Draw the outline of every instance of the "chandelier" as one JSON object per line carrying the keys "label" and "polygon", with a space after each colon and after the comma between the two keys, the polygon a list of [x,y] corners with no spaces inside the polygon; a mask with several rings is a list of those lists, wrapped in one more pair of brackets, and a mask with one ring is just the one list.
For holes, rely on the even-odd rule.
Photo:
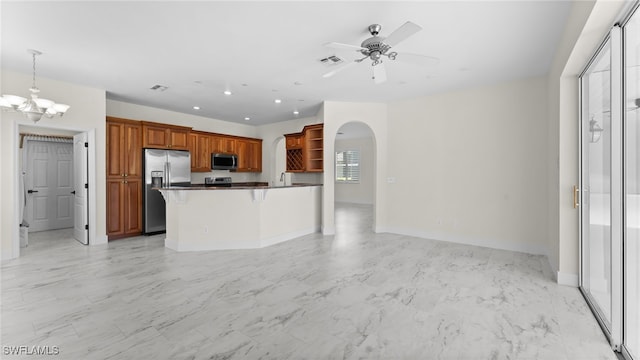
{"label": "chandelier", "polygon": [[31,54],[33,59],[33,82],[32,86],[29,90],[31,94],[29,99],[14,95],[2,95],[0,98],[0,108],[5,111],[17,111],[22,113],[28,119],[37,122],[41,119],[43,115],[52,118],[56,116],[62,116],[70,107],[69,105],[57,103],[51,100],[40,98],[37,96],[40,91],[36,86],[36,56],[42,54],[40,51],[29,49],[26,51]]}

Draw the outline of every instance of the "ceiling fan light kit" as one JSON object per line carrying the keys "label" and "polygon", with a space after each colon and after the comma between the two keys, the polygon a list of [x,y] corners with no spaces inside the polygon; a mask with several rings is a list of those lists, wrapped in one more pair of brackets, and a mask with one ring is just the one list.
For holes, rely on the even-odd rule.
{"label": "ceiling fan light kit", "polygon": [[404,60],[404,54],[408,61],[416,61],[421,62],[427,65],[432,65],[438,62],[436,58],[422,55],[398,53],[394,51],[390,51],[391,48],[422,29],[420,26],[408,21],[393,32],[386,38],[378,35],[383,27],[379,24],[373,24],[368,27],[368,31],[373,36],[364,40],[360,46],[333,42],[325,44],[325,46],[336,49],[347,50],[356,50],[365,56],[323,75],[326,78],[332,76],[356,63],[359,63],[367,59],[372,60],[371,64],[373,68],[373,80],[378,84],[386,81],[386,69],[384,68],[383,57],[387,57],[390,60]]}
{"label": "ceiling fan light kit", "polygon": [[0,97],[0,107],[4,111],[16,111],[20,112],[28,119],[34,122],[38,122],[43,116],[50,118],[63,116],[70,107],[69,105],[57,103],[51,100],[40,98],[38,95],[40,91],[36,86],[36,56],[42,54],[40,51],[29,49],[26,51],[32,55],[33,63],[33,82],[32,87],[28,90],[31,92],[30,99],[14,95],[5,94]]}

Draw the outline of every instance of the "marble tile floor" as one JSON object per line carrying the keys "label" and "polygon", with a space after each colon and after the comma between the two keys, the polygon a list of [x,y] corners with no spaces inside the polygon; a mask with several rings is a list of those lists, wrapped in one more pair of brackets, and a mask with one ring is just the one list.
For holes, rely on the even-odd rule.
{"label": "marble tile floor", "polygon": [[[60,354],[40,357],[50,359],[615,359],[616,358],[578,290],[553,283],[544,257],[389,234],[374,234],[371,230],[371,207],[340,205],[336,207],[336,236],[311,235],[259,250],[250,250],[179,253],[163,248],[163,235],[114,241],[104,246],[83,246],[74,241],[69,230],[30,234],[30,245],[20,258],[1,264],[1,345],[57,346]],[[4,354],[3,359],[22,358]]]}

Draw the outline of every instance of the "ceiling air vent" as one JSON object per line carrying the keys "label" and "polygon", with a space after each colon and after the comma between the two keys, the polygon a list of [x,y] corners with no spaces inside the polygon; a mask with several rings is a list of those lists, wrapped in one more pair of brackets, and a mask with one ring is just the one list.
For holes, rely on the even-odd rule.
{"label": "ceiling air vent", "polygon": [[150,88],[150,89],[156,91],[164,91],[168,89],[168,87],[167,86],[159,85],[155,85]]}
{"label": "ceiling air vent", "polygon": [[325,58],[320,59],[319,61],[323,64],[329,66],[336,65],[344,62],[344,60],[334,55],[332,55]]}

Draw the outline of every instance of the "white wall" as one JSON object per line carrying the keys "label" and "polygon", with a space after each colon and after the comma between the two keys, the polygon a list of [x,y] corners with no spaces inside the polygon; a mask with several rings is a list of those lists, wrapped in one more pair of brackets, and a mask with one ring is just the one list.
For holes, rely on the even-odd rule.
{"label": "white wall", "polygon": [[546,247],[546,130],[546,79],[539,77],[509,83],[391,103],[389,109],[388,160],[388,176],[395,177],[397,183],[389,184],[388,201],[389,206],[388,225],[392,232],[544,255]]}
{"label": "white wall", "polygon": [[386,231],[386,221],[389,208],[386,197],[387,187],[384,181],[387,175],[387,104],[381,103],[362,103],[327,101],[323,105],[318,114],[318,118],[324,122],[324,159],[325,167],[323,175],[324,179],[323,198],[323,232],[326,236],[335,233],[334,203],[335,189],[335,169],[332,165],[335,160],[335,141],[338,130],[345,124],[351,122],[360,122],[368,126],[373,135],[375,171],[374,180],[374,195],[373,199],[374,209],[374,229],[377,233]]}
{"label": "white wall", "polygon": [[[44,118],[37,123],[37,127],[82,131],[93,131],[95,135],[95,153],[89,161],[93,163],[96,180],[94,185],[95,193],[95,220],[89,224],[94,243],[106,243],[106,223],[105,142],[105,91],[38,77],[37,81],[43,97],[71,105],[70,110],[61,118],[50,119]],[[1,196],[2,200],[0,214],[1,227],[0,240],[3,260],[14,258],[19,255],[18,240],[19,210],[19,191],[18,148],[19,144],[18,129],[20,125],[33,125],[33,123],[25,119],[18,113],[2,113],[0,121],[2,157],[0,159]],[[26,96],[32,80],[30,75],[2,70],[1,93]]]}
{"label": "white wall", "polygon": [[[335,145],[335,151],[360,150],[360,181],[357,183],[335,183],[335,201],[360,204],[373,204],[374,188],[374,170],[375,166],[374,159],[374,150],[373,138],[337,139]],[[332,167],[333,164],[326,164]]]}

